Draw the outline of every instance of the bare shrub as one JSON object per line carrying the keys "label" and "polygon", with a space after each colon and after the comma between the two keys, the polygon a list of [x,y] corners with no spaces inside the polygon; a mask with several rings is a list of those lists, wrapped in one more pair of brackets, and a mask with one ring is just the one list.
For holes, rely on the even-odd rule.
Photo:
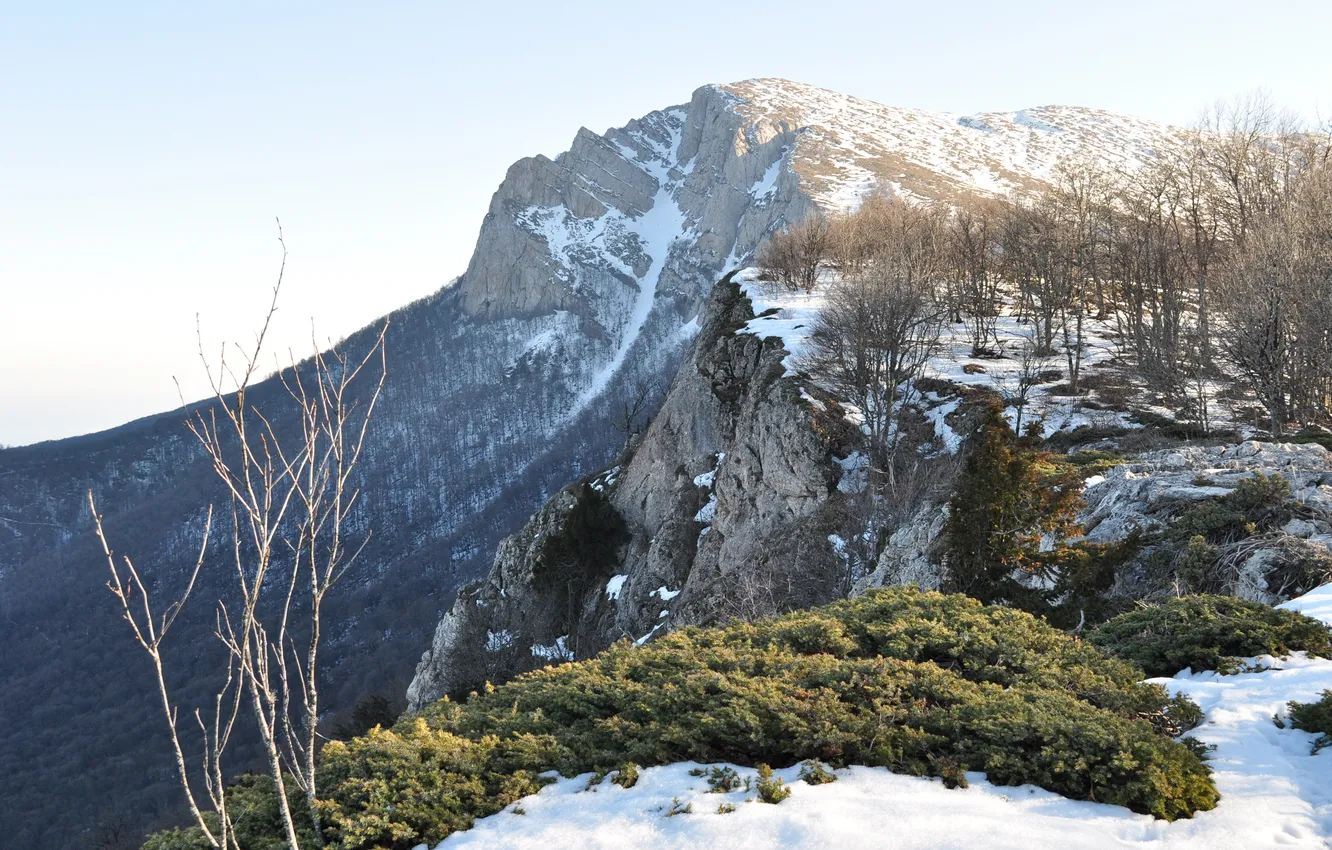
{"label": "bare shrub", "polygon": [[[343,350],[315,351],[312,359],[279,374],[291,406],[282,413],[300,416],[299,440],[282,442],[274,425],[276,411],[261,412],[250,399],[283,279],[280,270],[267,316],[252,348],[242,349],[229,361],[226,347],[214,364],[199,349],[214,397],[207,404],[196,406],[186,426],[201,445],[229,499],[230,539],[222,546],[221,571],[233,573],[233,598],[217,600],[216,635],[227,650],[212,707],[195,709],[194,717],[205,742],[201,767],[194,776],[181,749],[178,711],[167,682],[162,642],[190,597],[202,570],[213,563],[209,549],[214,513],[210,505],[197,558],[181,596],[163,607],[150,598],[147,582],[130,557],[115,558],[90,491],[87,498],[112,578],[108,583],[137,642],[151,659],[180,783],[190,814],[210,847],[237,849],[235,828],[227,808],[223,759],[238,719],[248,713],[258,730],[274,789],[283,836],[290,848],[299,848],[304,834],[323,844],[315,806],[320,692],[319,661],[323,604],[329,592],[353,565],[369,538],[368,530],[355,541],[347,520],[361,493],[350,481],[364,449],[366,434],[385,379],[385,326],[364,356],[355,359]],[[299,825],[288,797],[288,783],[294,783],[306,799],[309,821]],[[206,818],[192,788],[200,780],[216,819]]]}

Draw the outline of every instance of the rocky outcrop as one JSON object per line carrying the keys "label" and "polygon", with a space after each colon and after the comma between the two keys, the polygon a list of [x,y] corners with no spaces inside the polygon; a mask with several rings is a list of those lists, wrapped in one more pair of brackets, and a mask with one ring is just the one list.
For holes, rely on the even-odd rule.
{"label": "rocky outcrop", "polygon": [[[621,465],[561,490],[520,531],[500,544],[488,577],[463,591],[439,625],[408,692],[413,707],[481,681],[560,659],[587,656],[624,637],[641,643],[670,628],[734,617],[750,617],[823,602],[848,592],[846,566],[830,536],[846,529],[839,459],[852,453],[861,438],[830,397],[813,406],[799,378],[786,377],[781,342],[744,333],[743,325],[753,316],[749,300],[729,279],[714,288],[694,350],[680,369],[658,415]],[[545,541],[568,533],[568,522],[587,500],[605,501],[625,527],[613,560],[588,577],[568,565],[553,564]],[[573,585],[568,595],[541,588],[537,574],[563,569]]]}
{"label": "rocky outcrop", "polygon": [[1294,500],[1310,509],[1319,518],[1291,527],[1291,533],[1320,542],[1332,542],[1332,456],[1321,445],[1247,441],[1231,446],[1187,446],[1146,453],[1088,481],[1085,492],[1087,507],[1080,517],[1090,541],[1109,542],[1125,538],[1135,530],[1154,530],[1162,527],[1161,509],[1173,503],[1198,501],[1223,496],[1233,491],[1240,481],[1258,475],[1278,475],[1289,482]]}
{"label": "rocky outcrop", "polygon": [[927,502],[906,522],[892,532],[875,561],[872,570],[856,583],[855,592],[860,593],[872,588],[913,584],[927,590],[939,590],[943,580],[943,571],[935,551],[948,517],[948,506],[943,503]]}
{"label": "rocky outcrop", "polygon": [[[1294,515],[1281,528],[1248,535],[1220,548],[1211,581],[1226,593],[1274,605],[1310,588],[1305,583],[1326,580],[1332,567],[1332,456],[1320,445],[1250,441],[1228,446],[1187,446],[1147,453],[1088,480],[1085,495],[1087,506],[1081,517],[1088,540],[1102,544],[1123,540],[1136,532],[1151,532],[1166,529],[1184,506],[1228,495],[1244,480],[1260,476],[1276,476],[1289,483]],[[1135,597],[1153,594],[1141,557],[1135,566],[1118,574],[1113,594]]]}

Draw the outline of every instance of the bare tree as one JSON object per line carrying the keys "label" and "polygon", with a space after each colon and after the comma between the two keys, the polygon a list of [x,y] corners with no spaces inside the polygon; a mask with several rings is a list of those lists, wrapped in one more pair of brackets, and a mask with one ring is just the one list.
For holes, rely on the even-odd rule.
{"label": "bare tree", "polygon": [[178,713],[165,678],[162,642],[190,596],[209,558],[213,511],[210,505],[198,557],[182,594],[158,613],[138,569],[128,557],[116,561],[90,491],[89,502],[111,573],[110,586],[138,643],[152,660],[181,786],[193,818],[212,848],[239,850],[227,808],[222,760],[244,704],[255,722],[274,786],[285,839],[292,849],[301,845],[287,793],[288,779],[305,795],[313,834],[323,843],[314,803],[317,797],[315,764],[320,706],[318,666],[324,600],[357,559],[369,538],[368,529],[353,543],[351,515],[361,493],[351,483],[386,376],[385,325],[362,358],[353,358],[345,350],[316,351],[311,359],[280,374],[280,380],[299,416],[298,438],[284,443],[275,419],[257,409],[251,398],[285,270],[286,251],[283,243],[283,260],[266,319],[251,349],[235,348],[231,361],[225,346],[214,364],[199,350],[213,395],[209,405],[197,407],[186,425],[205,451],[229,499],[231,540],[227,546],[234,597],[217,599],[216,634],[227,650],[221,686],[214,699],[210,718],[197,708],[194,716],[205,741],[200,775],[217,821],[212,829],[192,791],[192,773],[181,749]]}
{"label": "bare tree", "polygon": [[1187,214],[1187,201],[1178,171],[1170,163],[1147,168],[1116,194],[1119,211],[1110,230],[1111,253],[1109,265],[1119,308],[1115,315],[1124,346],[1133,354],[1142,375],[1173,402],[1181,405],[1186,394],[1186,383],[1191,287],[1183,259],[1186,248],[1180,241],[1187,228],[1179,223],[1180,213]]}
{"label": "bare tree", "polygon": [[1008,400],[1017,410],[1014,432],[1022,434],[1025,415],[1033,389],[1045,381],[1050,368],[1050,355],[1044,352],[1035,339],[1034,334],[1028,333],[1021,338],[1016,355],[1018,369],[1015,375],[1015,387],[1010,395],[1006,380],[997,378],[1000,391],[1008,396]]}
{"label": "bare tree", "polygon": [[1272,434],[1281,434],[1290,422],[1327,417],[1332,412],[1329,364],[1332,360],[1332,229],[1327,218],[1332,212],[1332,182],[1321,165],[1293,188],[1294,198],[1287,210],[1250,222],[1245,242],[1232,254],[1223,277],[1221,305],[1225,321],[1219,337],[1221,352],[1266,409]]}
{"label": "bare tree", "polygon": [[958,206],[949,220],[947,229],[950,272],[950,302],[955,322],[965,314],[971,341],[972,357],[982,357],[996,353],[990,344],[995,338],[1000,293],[998,216],[995,204],[987,199],[975,199]]}
{"label": "bare tree", "polygon": [[1051,289],[1059,319],[1070,393],[1078,394],[1084,350],[1085,319],[1090,303],[1096,303],[1098,315],[1104,312],[1104,265],[1106,218],[1109,211],[1109,178],[1095,166],[1084,162],[1063,162],[1056,168],[1053,187],[1046,197],[1056,251],[1049,269]]}
{"label": "bare tree", "polygon": [[623,444],[626,449],[632,440],[642,430],[645,424],[643,420],[645,414],[651,406],[657,390],[655,381],[640,379],[635,382],[628,395],[622,402],[612,425],[617,434],[622,434]]}
{"label": "bare tree", "polygon": [[935,291],[941,274],[940,223],[935,213],[895,199],[878,237],[877,251],[858,274],[843,279],[834,285],[809,337],[809,368],[829,382],[830,388],[862,409],[878,469],[890,468],[884,463],[896,443],[894,427],[903,392],[922,371],[930,356],[936,351],[947,309]]}
{"label": "bare tree", "polygon": [[884,231],[890,227],[899,201],[882,188],[877,188],[861,198],[860,205],[852,212],[834,216],[829,219],[826,251],[828,263],[844,277],[852,277],[861,273],[877,252]]}
{"label": "bare tree", "polygon": [[1222,249],[1222,231],[1219,194],[1207,161],[1207,139],[1199,130],[1189,133],[1186,146],[1174,159],[1173,171],[1176,179],[1172,224],[1176,230],[1175,239],[1180,251],[1180,260],[1189,271],[1193,279],[1197,335],[1197,359],[1204,374],[1213,370],[1211,327],[1212,301],[1212,272]]}
{"label": "bare tree", "polygon": [[1006,206],[1001,228],[1001,267],[1003,277],[1018,288],[1018,321],[1032,323],[1034,340],[1043,354],[1054,354],[1055,326],[1059,313],[1061,287],[1059,277],[1062,267],[1055,223],[1046,206],[1036,203],[1012,203]]}
{"label": "bare tree", "polygon": [[1244,244],[1255,222],[1279,208],[1296,166],[1288,144],[1296,134],[1294,117],[1279,109],[1265,91],[1256,91],[1242,97],[1215,103],[1200,117],[1199,126],[1205,138],[1201,153],[1218,188],[1215,203],[1229,241],[1236,246]]}
{"label": "bare tree", "polygon": [[790,289],[810,291],[817,285],[821,269],[828,259],[830,230],[828,222],[817,209],[800,222],[772,235],[759,251],[757,262],[762,270]]}

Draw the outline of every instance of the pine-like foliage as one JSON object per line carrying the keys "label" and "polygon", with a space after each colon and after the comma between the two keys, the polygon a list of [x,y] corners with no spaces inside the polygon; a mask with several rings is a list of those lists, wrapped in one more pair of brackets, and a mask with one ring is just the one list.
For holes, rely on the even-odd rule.
{"label": "pine-like foliage", "polygon": [[1040,557],[1042,538],[1056,540],[1076,529],[1074,519],[1082,500],[1072,481],[1053,480],[1042,472],[1050,458],[1013,433],[997,407],[991,407],[975,436],[952,502],[946,529],[946,588],[988,602],[1001,602],[1026,607],[1034,593],[1019,578],[1038,572],[1049,561]]}
{"label": "pine-like foliage", "polygon": [[1312,745],[1312,752],[1316,754],[1323,749],[1332,746],[1332,690],[1323,690],[1320,700],[1309,703],[1301,703],[1293,700],[1287,704],[1287,712],[1292,726],[1297,729],[1319,735]]}
{"label": "pine-like foliage", "polygon": [[[998,785],[1036,785],[1075,799],[1094,800],[1173,820],[1214,807],[1218,796],[1206,766],[1192,748],[1170,739],[1200,721],[1198,706],[1141,680],[1142,671],[1021,611],[955,596],[895,587],[786,616],[717,628],[687,628],[642,648],[625,641],[589,660],[545,668],[471,695],[464,703],[441,701],[391,730],[374,729],[364,738],[326,744],[321,760],[320,811],[331,846],[343,850],[408,850],[422,843],[432,844],[540,788],[549,769],[567,776],[618,772],[615,782],[630,785],[635,763],[647,766],[692,761],[710,765],[785,766],[815,760],[835,768],[851,764],[882,766],[902,774],[939,776],[949,788],[966,784],[966,771],[984,771]],[[742,777],[720,766],[705,773],[715,788],[733,789]],[[756,790],[767,802],[778,802],[788,789],[768,774]]]}
{"label": "pine-like foliage", "polygon": [[1186,668],[1237,672],[1240,658],[1266,654],[1282,656],[1298,650],[1325,657],[1332,655],[1329,629],[1325,624],[1306,615],[1232,597],[1203,595],[1182,597],[1122,614],[1097,627],[1088,638],[1101,649],[1140,665],[1150,676],[1171,676]]}
{"label": "pine-like foliage", "polygon": [[431,724],[465,737],[529,735],[554,737],[571,761],[548,765],[567,774],[611,770],[628,761],[648,765],[682,762],[791,765],[812,758],[832,765],[882,765],[901,773],[963,778],[963,770],[983,770],[998,784],[1035,784],[1075,798],[1115,803],[1170,819],[1213,807],[1217,796],[1205,767],[1189,749],[1166,738],[1198,720],[1197,706],[1140,681],[1140,671],[1066,635],[1030,614],[955,596],[894,588],[765,621],[676,632],[645,648],[620,643],[594,659],[536,671],[461,703],[440,702],[424,712]]}

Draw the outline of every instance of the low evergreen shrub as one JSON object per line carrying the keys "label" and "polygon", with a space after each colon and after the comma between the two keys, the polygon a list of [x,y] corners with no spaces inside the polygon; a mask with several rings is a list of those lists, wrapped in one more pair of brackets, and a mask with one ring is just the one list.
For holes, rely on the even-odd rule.
{"label": "low evergreen shrub", "polygon": [[631,761],[615,772],[612,782],[617,785],[626,789],[631,788],[636,785],[640,775],[639,767]]}
{"label": "low evergreen shrub", "polygon": [[737,773],[732,767],[715,765],[708,768],[697,768],[690,771],[690,775],[695,776],[705,777],[709,788],[709,793],[727,793],[738,789],[744,784]]}
{"label": "low evergreen shrub", "polygon": [[838,779],[837,775],[826,768],[820,763],[814,760],[808,760],[802,762],[798,778],[811,785],[819,785],[833,782]]}
{"label": "low evergreen shrub", "polygon": [[1219,545],[1278,528],[1291,518],[1295,507],[1289,482],[1279,475],[1258,475],[1240,481],[1235,489],[1227,495],[1197,503],[1184,510],[1170,525],[1167,535],[1178,541],[1190,541],[1200,536],[1208,544]]}
{"label": "low evergreen shrub", "polygon": [[1332,452],[1332,432],[1316,426],[1310,426],[1304,428],[1292,435],[1288,435],[1275,438],[1277,442],[1298,444],[1317,443]]}
{"label": "low evergreen shrub", "polygon": [[1319,700],[1311,703],[1300,703],[1292,700],[1287,706],[1287,713],[1294,728],[1320,735],[1313,743],[1312,751],[1315,755],[1322,749],[1332,745],[1332,691],[1324,690]]}
{"label": "low evergreen shrub", "polygon": [[544,735],[557,741],[569,760],[548,765],[567,774],[608,769],[629,759],[647,765],[682,761],[790,764],[813,758],[832,765],[875,764],[912,775],[954,775],[960,785],[963,770],[985,770],[999,783],[1033,783],[1073,798],[1115,803],[1169,819],[1212,807],[1217,796],[1205,766],[1188,748],[1165,737],[1197,722],[1197,707],[1155,685],[1142,684],[1137,670],[1021,611],[985,606],[967,597],[896,588],[757,623],[682,630],[642,649],[621,643],[591,660],[533,672],[462,704],[441,701],[426,710],[431,724],[462,737]]}
{"label": "low evergreen shrub", "polygon": [[372,729],[368,735],[346,742],[332,741],[324,747],[321,759],[322,800],[318,803],[324,819],[326,837],[340,848],[408,848],[424,843],[433,844],[455,831],[469,828],[476,818],[491,815],[552,781],[536,775],[553,764],[567,761],[570,755],[550,736],[514,735],[501,740],[493,736],[460,737],[444,730],[430,728],[422,718],[414,718],[399,724],[395,730]]}
{"label": "low evergreen shrub", "polygon": [[670,808],[666,811],[665,816],[669,817],[692,813],[692,803],[684,803],[677,797],[675,797]]}
{"label": "low evergreen shrub", "polygon": [[[641,648],[624,641],[592,659],[539,670],[473,695],[464,703],[441,700],[414,717],[347,742],[329,742],[322,753],[320,813],[329,845],[340,850],[404,850],[441,840],[542,787],[552,770],[568,776],[591,772],[628,786],[639,766],[689,761],[758,767],[758,797],[775,803],[790,790],[761,766],[816,762],[834,767],[861,763],[911,775],[941,777],[949,787],[965,786],[967,770],[983,771],[997,784],[1033,784],[1075,799],[1098,800],[1170,820],[1214,807],[1218,796],[1207,768],[1193,748],[1170,739],[1201,719],[1197,705],[1140,680],[1142,671],[1025,613],[956,596],[897,587],[772,619],[717,628],[688,628]],[[718,768],[717,787],[731,787],[730,775]],[[811,783],[822,774],[811,768],[802,772]]]}
{"label": "low evergreen shrub", "polygon": [[1327,625],[1301,614],[1227,596],[1186,596],[1118,615],[1090,632],[1089,641],[1107,652],[1137,664],[1151,676],[1172,676],[1187,667],[1196,670],[1238,671],[1238,658],[1266,654],[1281,656],[1297,650],[1324,657],[1332,655]]}
{"label": "low evergreen shrub", "polygon": [[760,763],[757,767],[757,776],[756,789],[758,793],[758,801],[775,805],[787,799],[791,793],[791,789],[785,786],[782,778],[775,776],[773,770],[769,765]]}

